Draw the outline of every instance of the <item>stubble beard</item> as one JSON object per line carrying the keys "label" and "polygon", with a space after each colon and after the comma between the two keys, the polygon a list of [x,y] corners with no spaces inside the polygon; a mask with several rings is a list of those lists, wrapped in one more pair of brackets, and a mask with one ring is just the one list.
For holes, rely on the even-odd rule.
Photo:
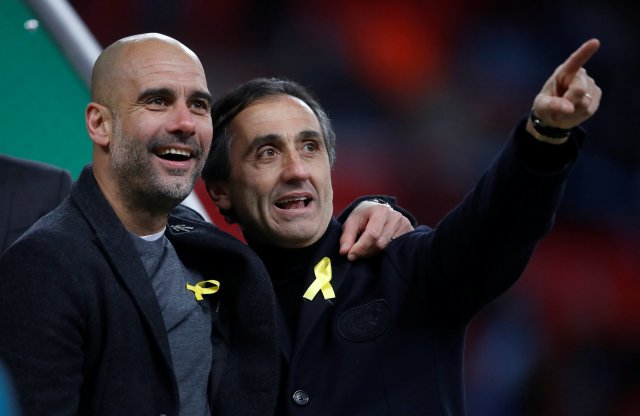
{"label": "stubble beard", "polygon": [[[175,181],[169,181],[165,178],[153,167],[151,162],[152,150],[163,142],[174,143],[175,137],[168,140],[154,139],[145,145],[142,141],[136,140],[125,136],[118,116],[114,113],[114,143],[111,149],[112,168],[117,182],[119,191],[126,200],[139,207],[143,207],[149,211],[168,212],[185,199],[192,191],[202,163],[191,172],[185,169],[177,169],[169,171],[169,175],[177,177]],[[202,151],[195,138],[189,138],[194,141],[197,151],[200,155]]]}

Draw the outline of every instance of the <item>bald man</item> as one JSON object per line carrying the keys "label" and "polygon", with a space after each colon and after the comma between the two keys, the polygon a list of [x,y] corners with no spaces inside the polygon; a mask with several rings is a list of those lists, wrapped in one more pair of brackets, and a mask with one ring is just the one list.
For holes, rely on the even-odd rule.
{"label": "bald man", "polygon": [[0,356],[14,379],[20,405],[25,415],[269,415],[274,411],[281,355],[275,341],[275,299],[267,273],[255,254],[243,244],[201,220],[194,212],[178,204],[190,193],[208,153],[212,135],[210,97],[203,67],[195,54],[178,41],[160,34],[143,34],[122,39],[107,47],[95,63],[92,79],[92,97],[85,114],[87,131],[93,143],[93,163],[85,167],[67,200],[31,228],[0,258]]}

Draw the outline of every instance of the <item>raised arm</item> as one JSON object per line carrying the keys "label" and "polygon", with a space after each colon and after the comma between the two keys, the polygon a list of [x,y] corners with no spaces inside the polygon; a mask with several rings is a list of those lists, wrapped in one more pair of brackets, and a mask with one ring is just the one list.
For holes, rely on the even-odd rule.
{"label": "raised arm", "polygon": [[[429,244],[420,275],[416,275],[420,291],[430,297],[428,305],[441,313],[464,320],[473,316],[483,306],[510,287],[520,276],[531,256],[537,243],[551,230],[571,168],[585,135],[584,131],[576,128],[597,111],[602,93],[600,89],[582,67],[599,47],[599,40],[593,39],[586,42],[555,70],[534,99],[531,117],[521,122],[499,156],[465,199],[440,222],[433,233],[424,235]],[[405,259],[398,260],[398,268],[420,254],[410,251]]]}

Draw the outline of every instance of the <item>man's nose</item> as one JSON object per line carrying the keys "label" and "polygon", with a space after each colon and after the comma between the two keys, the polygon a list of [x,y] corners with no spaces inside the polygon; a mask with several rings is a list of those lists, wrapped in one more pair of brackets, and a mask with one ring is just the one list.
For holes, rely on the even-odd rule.
{"label": "man's nose", "polygon": [[285,159],[284,166],[282,173],[282,178],[286,181],[305,180],[309,178],[309,170],[306,162],[297,152],[293,152],[288,155]]}
{"label": "man's nose", "polygon": [[179,103],[174,105],[171,113],[170,120],[167,126],[168,131],[173,134],[179,133],[185,136],[190,136],[194,134],[196,129],[196,123],[194,117],[194,115],[186,103]]}

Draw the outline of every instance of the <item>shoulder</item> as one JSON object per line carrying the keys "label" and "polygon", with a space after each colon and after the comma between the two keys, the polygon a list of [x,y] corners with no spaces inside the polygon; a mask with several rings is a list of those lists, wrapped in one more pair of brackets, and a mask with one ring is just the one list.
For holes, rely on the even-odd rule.
{"label": "shoulder", "polygon": [[30,198],[36,201],[47,201],[52,200],[52,204],[51,208],[55,207],[69,192],[71,188],[73,180],[69,171],[46,163],[0,155],[0,173],[10,176],[14,189],[19,190],[15,195],[25,198]]}
{"label": "shoulder", "polygon": [[92,234],[88,225],[78,210],[68,198],[51,211],[43,216],[20,237],[19,240],[26,240],[27,245],[34,248],[39,247],[53,247],[58,251],[67,251],[71,247],[78,245],[82,246],[86,240],[88,234]]}
{"label": "shoulder", "polygon": [[65,169],[49,164],[37,161],[13,157],[5,155],[0,155],[0,160],[1,164],[16,171],[18,173],[22,175],[49,176],[60,176],[71,177],[69,172]]}
{"label": "shoulder", "polygon": [[188,220],[198,222],[206,222],[204,218],[195,210],[182,204],[177,205],[171,212],[171,217],[174,219]]}

